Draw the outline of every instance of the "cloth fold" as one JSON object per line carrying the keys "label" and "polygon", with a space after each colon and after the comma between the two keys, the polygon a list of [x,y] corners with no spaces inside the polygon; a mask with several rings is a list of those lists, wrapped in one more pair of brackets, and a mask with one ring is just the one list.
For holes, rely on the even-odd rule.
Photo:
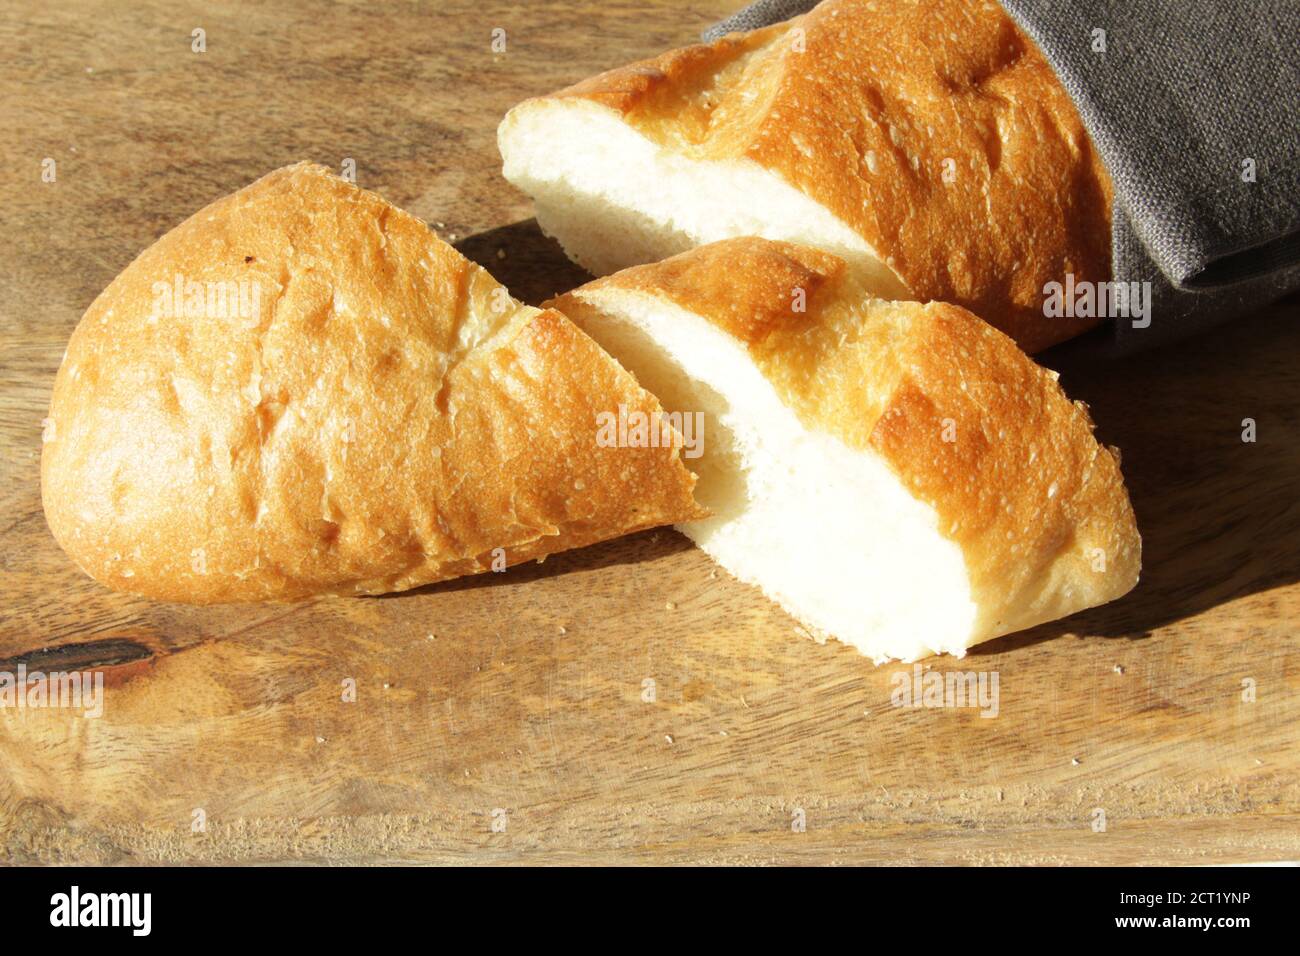
{"label": "cloth fold", "polygon": [[[1253,310],[1300,287],[1300,49],[1300,4],[1279,0],[1143,0],[1119,5],[1111,0],[999,0],[1006,11],[1040,47],[1075,104],[1113,180],[1112,264],[1115,281],[1151,282],[1151,322],[1114,321],[1113,349],[1124,354],[1179,339]],[[784,20],[814,7],[812,0],[759,0],[704,32],[706,40]]]}

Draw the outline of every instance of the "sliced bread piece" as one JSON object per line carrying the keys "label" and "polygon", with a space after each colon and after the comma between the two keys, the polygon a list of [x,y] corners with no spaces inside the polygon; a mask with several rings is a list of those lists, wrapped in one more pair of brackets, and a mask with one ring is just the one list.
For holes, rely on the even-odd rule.
{"label": "sliced bread piece", "polygon": [[974,644],[1115,599],[1135,586],[1140,568],[1140,540],[1115,453],[1095,441],[1086,408],[1066,398],[1053,373],[1033,363],[1009,338],[957,305],[888,301],[870,296],[842,259],[820,250],[752,237],[702,246],[662,262],[634,267],[578,288],[552,301],[622,363],[673,413],[704,415],[702,457],[687,464],[700,476],[695,497],[713,515],[678,526],[738,579],[756,585],[818,635],[839,638],[875,660],[913,660],[939,651],[959,655]]}
{"label": "sliced bread piece", "polygon": [[692,497],[693,479],[670,441],[651,447],[604,447],[596,442],[598,414],[624,406],[652,415],[658,402],[562,315],[517,303],[489,274],[437,238],[420,220],[317,166],[301,164],[279,170],[198,212],[143,252],[91,305],[73,334],[54,386],[42,455],[43,503],[53,535],[83,570],[106,585],[154,598],[201,603],[389,592],[506,565],[701,514]]}
{"label": "sliced bread piece", "polygon": [[523,101],[506,115],[497,133],[506,178],[533,197],[540,228],[557,238],[571,258],[598,275],[669,256],[696,245],[744,234],[793,241],[830,250],[861,271],[879,295],[959,303],[1008,333],[1030,352],[1062,341],[1102,321],[1095,317],[1045,317],[1044,286],[1050,281],[1100,282],[1110,277],[1110,182],[1068,95],[1034,44],[995,3],[954,0],[826,0],[808,14],[771,27],[673,51],[596,76],[559,92]]}

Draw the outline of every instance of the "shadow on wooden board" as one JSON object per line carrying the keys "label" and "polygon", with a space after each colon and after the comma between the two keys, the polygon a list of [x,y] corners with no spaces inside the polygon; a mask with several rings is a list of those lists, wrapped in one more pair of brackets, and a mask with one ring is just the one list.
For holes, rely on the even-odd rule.
{"label": "shadow on wooden board", "polygon": [[568,259],[557,242],[543,234],[534,218],[468,236],[455,244],[458,251],[485,268],[506,287],[514,297],[534,306],[539,306],[550,297],[566,292],[591,280],[592,276]]}
{"label": "shadow on wooden board", "polygon": [[984,645],[992,653],[1068,632],[1141,638],[1155,628],[1238,598],[1300,580],[1300,362],[1300,299],[1291,296],[1246,321],[1232,323],[1196,339],[1160,351],[1106,362],[1064,349],[1049,357],[1070,397],[1089,404],[1099,439],[1122,450],[1122,467],[1143,539],[1143,569],[1138,588],[1118,602]]}

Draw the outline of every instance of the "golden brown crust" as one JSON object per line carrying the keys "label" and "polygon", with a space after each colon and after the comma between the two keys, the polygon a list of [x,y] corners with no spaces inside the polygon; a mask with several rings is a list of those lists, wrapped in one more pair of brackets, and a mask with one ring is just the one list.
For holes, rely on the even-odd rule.
{"label": "golden brown crust", "polygon": [[[623,270],[610,283],[629,288],[645,286],[667,297],[687,310],[708,314],[711,320],[736,337],[752,344],[763,342],[772,332],[789,331],[800,315],[809,312],[807,301],[815,299],[829,286],[833,286],[846,270],[844,261],[829,253],[797,244],[741,238],[696,247],[691,253]],[[561,302],[572,301],[561,295],[548,304],[563,311]],[[745,271],[739,276],[730,270],[741,260]],[[581,288],[599,287],[600,281]],[[802,298],[802,307],[795,301]]]}
{"label": "golden brown crust", "polygon": [[[1067,398],[1051,372],[1032,362],[1008,337],[957,305],[883,301],[866,296],[853,276],[824,262],[829,256],[790,244],[746,237],[700,247],[661,263],[636,267],[594,281],[554,300],[558,309],[573,301],[594,303],[611,290],[658,296],[717,325],[747,346],[751,358],[806,428],[835,436],[851,448],[880,454],[912,494],[936,510],[940,532],[961,546],[978,608],[975,631],[981,641],[1113,599],[1133,588],[1140,569],[1140,539],[1115,454],[1095,441],[1087,410]],[[792,312],[793,288],[781,288],[779,277],[813,277],[817,286],[804,314]],[[689,275],[726,276],[725,288],[692,288],[681,281]],[[762,315],[760,323],[735,322],[735,315]]]}
{"label": "golden brown crust", "polygon": [[[43,504],[54,536],[84,571],[110,586],[161,599],[207,603],[400,590],[487,569],[501,547],[509,564],[700,514],[690,493],[694,480],[672,448],[599,448],[595,415],[624,405],[650,413],[660,406],[562,314],[529,308],[509,298],[490,275],[441,241],[419,220],[318,167],[301,164],[277,171],[202,210],[147,248],[92,304],[73,335],[55,383],[42,465]],[[168,313],[164,296],[179,274],[183,283],[229,283],[261,298],[256,315],[216,316],[209,298],[204,315]]]}
{"label": "golden brown crust", "polygon": [[930,303],[913,317],[913,327],[897,359],[905,370],[872,432],[871,444],[909,484],[915,496],[930,503],[940,515],[941,531],[962,546],[975,595],[980,595],[977,629],[993,637],[1117,598],[1135,586],[1140,569],[1141,543],[1116,454],[1093,438],[1093,424],[1084,406],[1069,400],[1052,373],[1032,362],[1005,336],[957,306]]}
{"label": "golden brown crust", "polygon": [[599,75],[539,101],[578,97],[606,106],[655,143],[698,160],[752,160],[816,200],[862,236],[918,299],[957,302],[1003,330],[1031,352],[1066,339],[1100,322],[1094,318],[1048,318],[1043,315],[1044,284],[1072,273],[1077,281],[1104,281],[1110,277],[1110,181],[1067,94],[1032,41],[990,0],[826,0],[806,15],[765,29],[671,52]]}

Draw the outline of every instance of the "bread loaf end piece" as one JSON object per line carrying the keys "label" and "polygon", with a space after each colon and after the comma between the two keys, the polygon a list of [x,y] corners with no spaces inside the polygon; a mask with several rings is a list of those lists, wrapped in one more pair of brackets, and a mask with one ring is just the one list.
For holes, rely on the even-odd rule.
{"label": "bread loaf end piece", "polygon": [[650,415],[659,404],[562,314],[516,302],[493,277],[440,240],[417,218],[317,166],[300,164],[279,170],[203,209],[150,246],[92,303],[73,334],[54,384],[42,460],[42,496],[49,527],[65,551],[87,574],[112,587],[157,599],[198,603],[298,599],[325,594],[387,593],[504,566],[700,514],[677,447],[611,447],[598,444],[598,415],[625,406]]}

